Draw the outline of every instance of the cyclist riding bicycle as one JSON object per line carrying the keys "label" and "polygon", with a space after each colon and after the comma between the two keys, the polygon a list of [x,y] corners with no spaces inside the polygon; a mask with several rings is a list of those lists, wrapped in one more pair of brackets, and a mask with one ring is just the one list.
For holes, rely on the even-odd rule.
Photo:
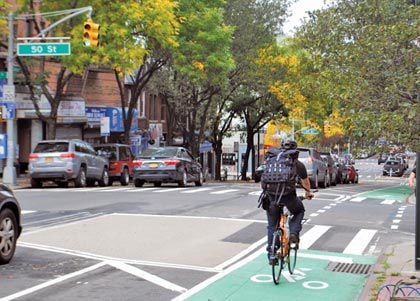
{"label": "cyclist riding bicycle", "polygon": [[[298,248],[299,239],[299,235],[302,228],[302,222],[304,215],[305,208],[301,200],[297,196],[296,187],[293,187],[293,189],[287,193],[282,193],[279,201],[278,196],[267,194],[270,202],[266,211],[268,224],[267,227],[267,254],[270,262],[270,250],[274,232],[278,224],[280,215],[283,208],[281,205],[285,205],[292,215],[289,219],[289,241],[291,245],[293,244]],[[297,159],[295,160],[296,168],[296,173],[301,185],[305,190],[305,199],[310,199],[314,196],[310,191],[310,181],[309,181],[306,168],[303,163]],[[297,148],[297,143],[292,140],[287,140],[282,142],[281,146],[282,150],[293,150]]]}

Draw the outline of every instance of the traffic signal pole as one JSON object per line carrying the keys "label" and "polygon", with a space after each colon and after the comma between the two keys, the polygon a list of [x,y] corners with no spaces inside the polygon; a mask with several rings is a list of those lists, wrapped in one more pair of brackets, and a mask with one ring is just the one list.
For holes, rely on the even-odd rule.
{"label": "traffic signal pole", "polygon": [[[14,166],[15,158],[15,146],[16,142],[15,135],[15,121],[11,118],[7,118],[7,155],[6,166],[3,172],[3,183],[10,185],[16,185],[16,170]],[[15,102],[15,90],[13,72],[13,64],[14,56],[13,58],[14,41],[13,14],[14,13],[9,13],[8,18],[8,28],[9,32],[8,43],[7,68],[7,79],[8,93],[13,95],[8,100],[11,102]]]}

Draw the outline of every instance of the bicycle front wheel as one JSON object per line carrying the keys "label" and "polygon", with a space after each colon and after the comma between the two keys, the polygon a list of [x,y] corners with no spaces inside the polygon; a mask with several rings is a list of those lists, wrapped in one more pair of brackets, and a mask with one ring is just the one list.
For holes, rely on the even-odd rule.
{"label": "bicycle front wheel", "polygon": [[273,282],[277,285],[279,284],[283,267],[283,258],[281,252],[282,254],[282,247],[281,232],[279,231],[275,231],[273,235],[273,238],[270,253],[270,259],[272,268],[272,272]]}
{"label": "bicycle front wheel", "polygon": [[288,254],[288,260],[287,258],[288,265],[288,269],[291,275],[292,274],[293,274],[296,264],[297,258],[297,247],[292,248],[291,249],[289,245]]}

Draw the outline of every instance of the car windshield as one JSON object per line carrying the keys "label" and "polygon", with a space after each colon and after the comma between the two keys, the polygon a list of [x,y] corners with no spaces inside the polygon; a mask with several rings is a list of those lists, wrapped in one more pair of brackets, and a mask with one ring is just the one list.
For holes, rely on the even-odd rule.
{"label": "car windshield", "polygon": [[161,158],[172,157],[177,155],[178,149],[176,148],[150,148],[145,151],[141,153],[140,158],[160,157]]}
{"label": "car windshield", "polygon": [[34,151],[34,153],[43,153],[62,152],[67,152],[69,148],[69,143],[67,142],[42,142],[37,145]]}
{"label": "car windshield", "polygon": [[114,160],[117,158],[116,153],[116,147],[114,146],[99,146],[95,147],[96,152],[97,150],[98,155],[110,158],[110,159]]}

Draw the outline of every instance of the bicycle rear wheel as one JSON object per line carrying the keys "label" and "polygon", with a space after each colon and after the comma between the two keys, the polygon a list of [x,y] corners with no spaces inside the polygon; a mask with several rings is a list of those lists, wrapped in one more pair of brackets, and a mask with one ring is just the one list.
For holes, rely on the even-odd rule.
{"label": "bicycle rear wheel", "polygon": [[281,253],[282,247],[281,232],[279,231],[275,231],[273,235],[273,238],[270,253],[270,259],[272,268],[272,272],[273,282],[277,285],[279,284],[283,267],[284,263],[283,258]]}
{"label": "bicycle rear wheel", "polygon": [[288,254],[288,260],[287,258],[288,265],[288,269],[291,275],[292,274],[293,274],[296,264],[297,258],[297,247],[292,248],[291,249],[289,245]]}

